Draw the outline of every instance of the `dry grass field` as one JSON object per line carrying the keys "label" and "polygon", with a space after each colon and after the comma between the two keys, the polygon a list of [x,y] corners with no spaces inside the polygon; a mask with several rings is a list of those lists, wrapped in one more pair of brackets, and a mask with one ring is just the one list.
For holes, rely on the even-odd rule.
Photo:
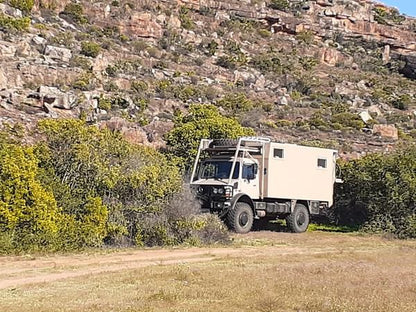
{"label": "dry grass field", "polygon": [[0,258],[0,312],[26,311],[30,312],[59,311],[254,311],[264,312],[281,311],[416,311],[416,241],[389,240],[381,237],[338,233],[310,232],[300,235],[262,231],[234,237],[234,242],[231,246],[211,248],[199,248],[132,250],[100,252],[88,254]]}

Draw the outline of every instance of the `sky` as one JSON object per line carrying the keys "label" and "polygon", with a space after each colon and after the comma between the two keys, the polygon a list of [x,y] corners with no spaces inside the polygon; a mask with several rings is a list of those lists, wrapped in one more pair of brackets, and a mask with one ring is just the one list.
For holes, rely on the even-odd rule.
{"label": "sky", "polygon": [[398,8],[401,13],[411,16],[416,17],[416,1],[414,0],[378,0],[378,2],[381,2],[389,6],[392,6]]}

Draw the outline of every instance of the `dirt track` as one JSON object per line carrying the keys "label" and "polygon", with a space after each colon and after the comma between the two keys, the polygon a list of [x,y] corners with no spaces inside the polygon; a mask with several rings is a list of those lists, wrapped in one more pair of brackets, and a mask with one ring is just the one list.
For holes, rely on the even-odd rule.
{"label": "dirt track", "polygon": [[[238,236],[235,240],[244,240],[239,246],[216,248],[202,248],[146,250],[128,250],[128,251],[88,254],[27,257],[0,257],[0,289],[13,288],[31,284],[46,283],[59,280],[103,273],[120,271],[156,265],[168,265],[182,263],[205,262],[220,258],[235,257],[249,257],[265,255],[273,255],[277,256],[303,254],[326,254],[343,252],[347,251],[356,253],[371,252],[372,248],[363,246],[357,247],[355,243],[358,239],[362,242],[363,238],[344,234],[312,233],[297,235],[286,233],[264,232],[257,232],[242,236]],[[370,242],[376,238],[364,238]]]}

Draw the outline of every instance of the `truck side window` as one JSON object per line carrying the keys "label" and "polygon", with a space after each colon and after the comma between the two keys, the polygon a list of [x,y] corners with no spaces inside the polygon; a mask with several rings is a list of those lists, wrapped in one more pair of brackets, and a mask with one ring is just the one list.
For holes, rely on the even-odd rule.
{"label": "truck side window", "polygon": [[279,149],[275,148],[273,152],[274,159],[275,158],[284,158],[284,151],[283,149]]}
{"label": "truck side window", "polygon": [[255,175],[255,168],[254,164],[246,165],[244,163],[243,167],[242,176],[243,179],[254,179]]}
{"label": "truck side window", "polygon": [[326,159],[318,158],[317,163],[318,168],[327,168],[327,161]]}

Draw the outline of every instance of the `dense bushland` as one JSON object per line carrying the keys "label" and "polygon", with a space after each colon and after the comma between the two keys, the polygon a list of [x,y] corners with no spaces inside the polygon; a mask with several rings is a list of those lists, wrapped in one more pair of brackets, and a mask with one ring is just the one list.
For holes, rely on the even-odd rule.
{"label": "dense bushland", "polygon": [[187,189],[182,186],[182,178],[178,168],[171,163],[165,156],[151,148],[132,144],[123,139],[119,133],[101,130],[94,126],[89,126],[79,120],[44,120],[39,123],[37,131],[44,139],[32,147],[23,146],[11,140],[2,133],[0,140],[0,253],[25,251],[60,250],[72,250],[87,247],[97,247],[105,243],[113,245],[163,245],[187,243],[194,244],[212,242],[218,239],[227,240],[227,235],[220,221],[214,217],[198,216],[197,204]]}
{"label": "dense bushland", "polygon": [[388,154],[372,154],[356,160],[341,163],[342,172],[344,183],[339,187],[337,194],[335,215],[338,222],[347,225],[360,225],[364,231],[380,233],[389,233],[400,238],[416,238],[416,146],[412,145]]}

